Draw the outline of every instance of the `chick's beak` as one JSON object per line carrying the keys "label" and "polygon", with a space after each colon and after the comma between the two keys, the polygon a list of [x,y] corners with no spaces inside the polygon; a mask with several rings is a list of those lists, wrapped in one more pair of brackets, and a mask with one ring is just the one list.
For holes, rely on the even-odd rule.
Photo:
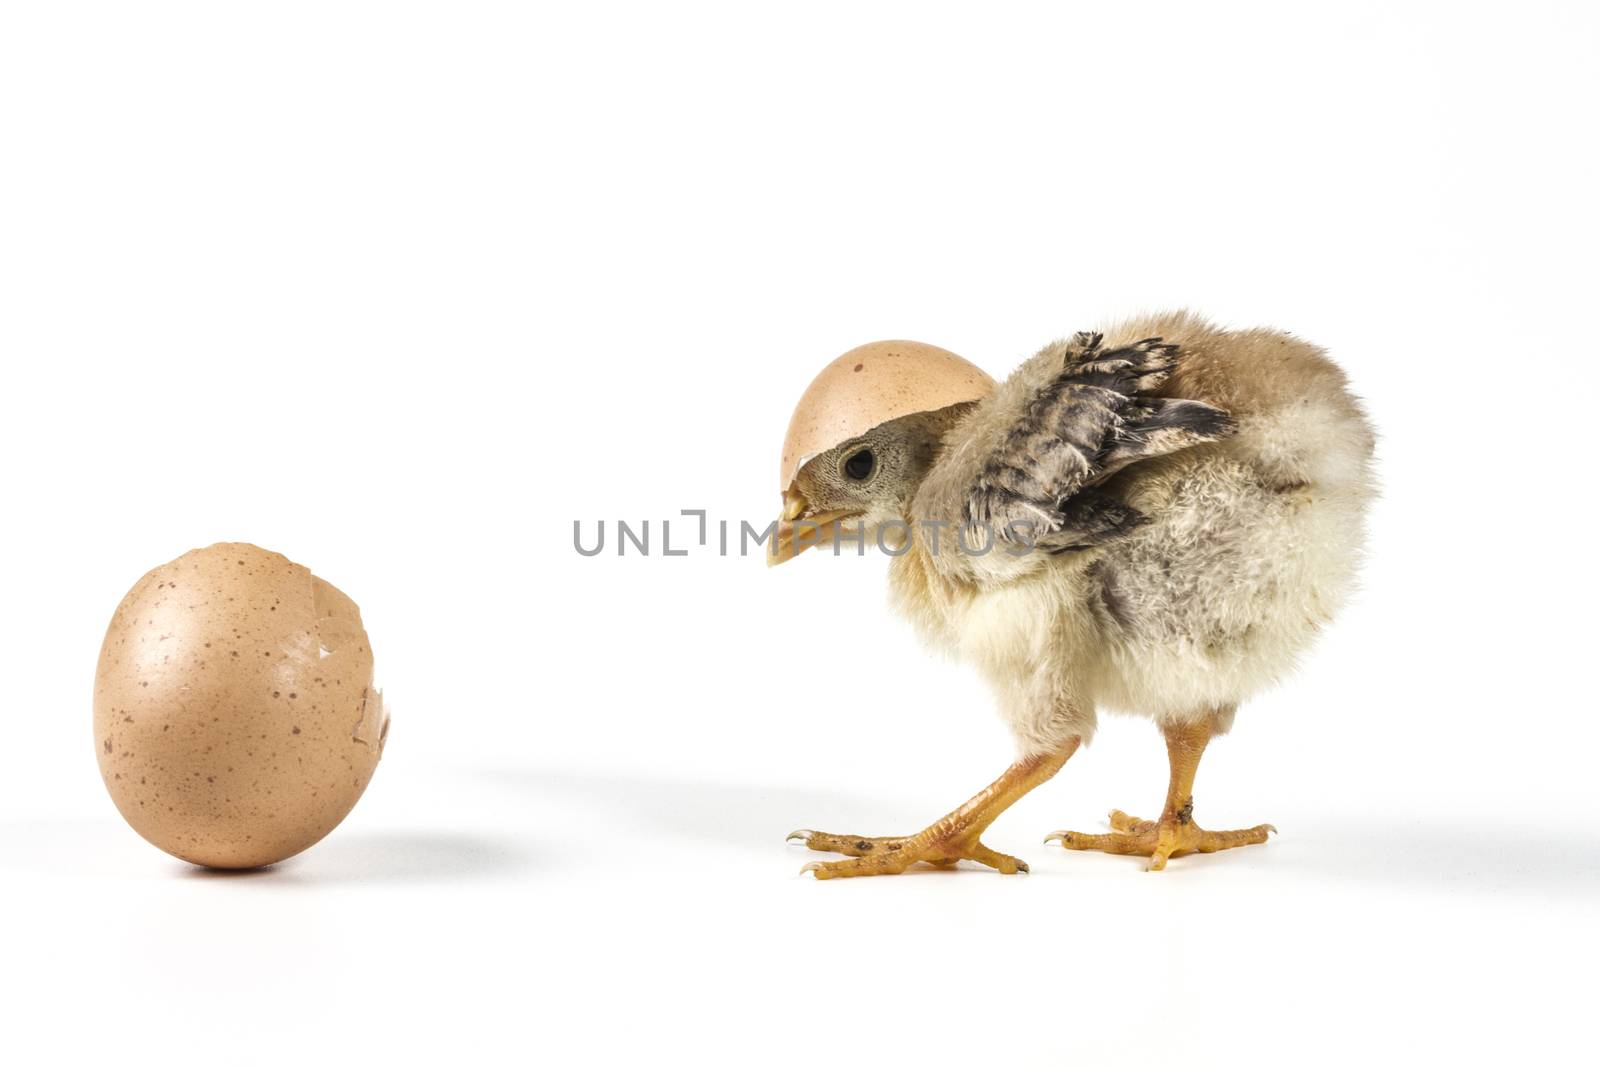
{"label": "chick's beak", "polygon": [[809,505],[805,498],[796,490],[792,488],[783,493],[784,505],[780,521],[793,522],[801,517],[806,511]]}
{"label": "chick's beak", "polygon": [[792,487],[783,494],[783,505],[772,546],[766,557],[768,567],[788,561],[807,549],[833,540],[837,532],[837,521],[860,513],[849,511],[814,512],[804,496]]}

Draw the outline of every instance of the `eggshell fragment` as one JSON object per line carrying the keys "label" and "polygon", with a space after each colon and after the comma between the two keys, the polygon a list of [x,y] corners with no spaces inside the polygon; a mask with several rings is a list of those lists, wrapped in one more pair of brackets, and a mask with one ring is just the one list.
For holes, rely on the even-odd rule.
{"label": "eggshell fragment", "polygon": [[780,492],[789,488],[800,466],[810,458],[892,419],[981,398],[993,391],[996,382],[979,367],[944,349],[914,341],[878,341],[855,348],[829,363],[810,384],[796,406],[785,437],[780,468]]}
{"label": "eggshell fragment", "polygon": [[146,574],[120,603],[106,633],[97,670],[94,707],[95,748],[104,781],[121,814],[138,833],[163,850],[198,865],[246,869],[274,863],[310,847],[342,821],[362,794],[379,761],[388,728],[380,694],[373,686],[373,655],[355,602],[301,565],[250,544],[223,543],[190,552]]}

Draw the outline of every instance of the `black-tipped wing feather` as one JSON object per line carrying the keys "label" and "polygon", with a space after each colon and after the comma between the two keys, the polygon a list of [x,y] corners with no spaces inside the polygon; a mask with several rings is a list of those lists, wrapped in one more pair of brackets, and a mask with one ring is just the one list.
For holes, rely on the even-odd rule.
{"label": "black-tipped wing feather", "polygon": [[1112,350],[1102,348],[1102,335],[1080,333],[1064,354],[1060,373],[1031,396],[1002,445],[986,458],[966,502],[967,521],[988,526],[1004,541],[1031,540],[1044,550],[1060,552],[1086,547],[1117,537],[1145,521],[1137,511],[1092,489],[1094,485],[1130,464],[1226,436],[1233,428],[1227,412],[1202,402],[1149,395],[1166,383],[1181,357],[1178,347],[1153,337]]}

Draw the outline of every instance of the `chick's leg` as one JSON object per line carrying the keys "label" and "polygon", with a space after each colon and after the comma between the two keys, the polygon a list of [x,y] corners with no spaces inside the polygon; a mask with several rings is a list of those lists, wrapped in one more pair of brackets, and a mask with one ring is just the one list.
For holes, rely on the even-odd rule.
{"label": "chick's leg", "polygon": [[817,879],[900,873],[920,861],[945,868],[967,858],[1008,874],[1029,870],[1023,861],[988,848],[978,839],[994,820],[1019,798],[1055,774],[1078,747],[1079,738],[1072,738],[1058,751],[1017,761],[998,779],[961,806],[917,834],[898,837],[874,837],[830,834],[807,830],[795,831],[788,839],[801,841],[813,850],[846,854],[854,859],[808,863],[801,872],[811,871]]}
{"label": "chick's leg", "polygon": [[1108,816],[1114,832],[1109,834],[1085,834],[1061,830],[1047,836],[1046,841],[1059,841],[1064,848],[1150,857],[1149,870],[1164,870],[1168,858],[1197,852],[1208,853],[1245,845],[1264,843],[1275,828],[1266,823],[1246,830],[1207,831],[1193,823],[1193,784],[1201,757],[1216,728],[1216,716],[1191,723],[1162,726],[1169,754],[1170,778],[1166,802],[1161,817],[1154,821],[1138,819],[1116,809]]}

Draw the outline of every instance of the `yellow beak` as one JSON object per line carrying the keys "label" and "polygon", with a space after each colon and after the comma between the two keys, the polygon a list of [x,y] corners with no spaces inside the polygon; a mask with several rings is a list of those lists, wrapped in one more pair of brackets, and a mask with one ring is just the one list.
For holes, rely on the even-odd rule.
{"label": "yellow beak", "polygon": [[784,504],[773,543],[767,555],[767,563],[769,567],[788,561],[809,548],[832,542],[838,534],[838,521],[861,513],[846,510],[815,513],[811,511],[809,502],[797,491],[792,488],[783,493]]}

